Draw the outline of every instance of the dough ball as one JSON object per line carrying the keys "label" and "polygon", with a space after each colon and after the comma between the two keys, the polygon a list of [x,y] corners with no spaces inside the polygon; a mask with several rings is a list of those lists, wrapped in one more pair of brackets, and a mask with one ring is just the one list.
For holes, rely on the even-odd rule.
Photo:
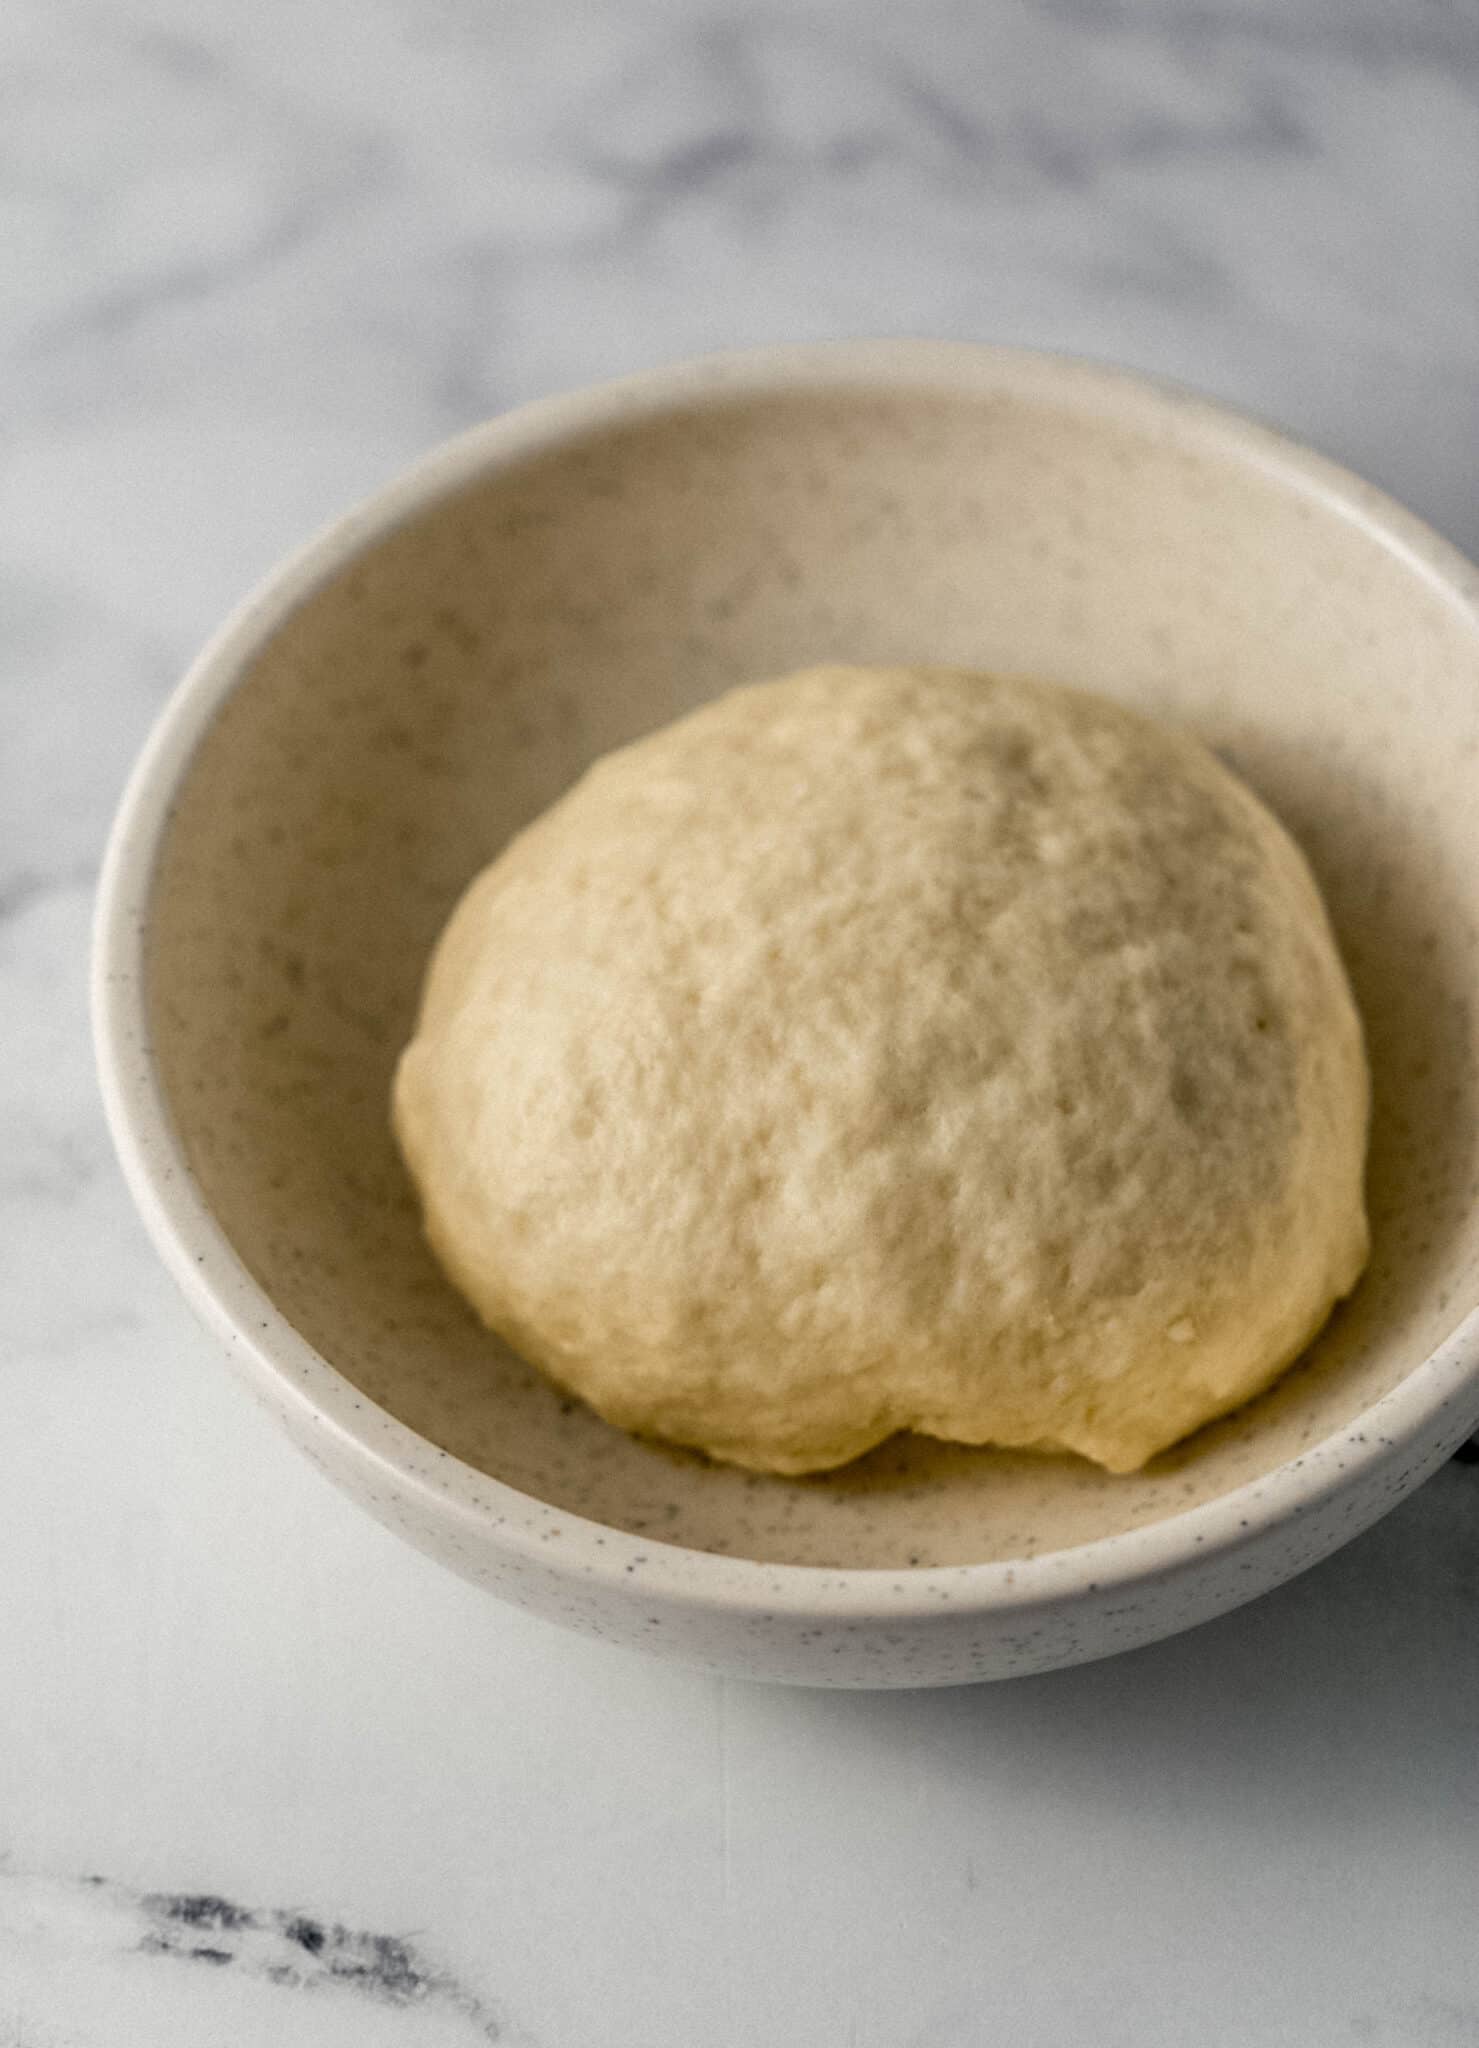
{"label": "dough ball", "polygon": [[1368,1249],[1362,1183],[1369,1092],[1359,1022],[1316,885],[1298,848],[1265,807],[1196,740],[1078,691],[956,670],[832,667],[741,689],[600,762],[470,886],[435,951],[417,1031],[395,1079],[395,1124],[439,1260],[488,1325],[612,1422],[758,1469],[797,1474],[840,1465],[902,1428],[969,1443],[1070,1450],[1123,1472],[1267,1386],[1356,1282]]}

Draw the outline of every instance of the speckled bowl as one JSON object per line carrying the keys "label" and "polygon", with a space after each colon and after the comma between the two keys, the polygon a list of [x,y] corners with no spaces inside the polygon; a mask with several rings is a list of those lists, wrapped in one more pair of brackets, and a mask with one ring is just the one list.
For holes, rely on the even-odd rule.
{"label": "speckled bowl", "polygon": [[[102,883],[96,966],[96,1024],[108,1112],[135,1197],[166,1261],[241,1373],[310,1458],[382,1521],[462,1574],[557,1621],[715,1669],[792,1682],[927,1685],[1041,1670],[1144,1643],[1236,1605],[1322,1557],[1411,1489],[1479,1420],[1479,953],[1479,616],[1473,571],[1414,519],[1329,463],[1200,400],[1081,363],[979,347],[887,343],[791,349],[705,361],[523,409],[438,451],[275,573],[208,647],[169,706],[124,800]],[[387,1090],[431,942],[464,882],[595,756],[733,683],[822,660],[951,662],[1039,673],[1118,695],[1197,728],[1256,785],[1301,838],[1322,879],[1366,1019],[1375,1075],[1370,1273],[1305,1362],[1267,1396],[1129,1479],[1068,1459],[965,1451],[900,1438],[837,1475],[801,1482],[754,1477],[626,1438],[561,1396],[478,1327],[432,1265],[387,1127]]]}

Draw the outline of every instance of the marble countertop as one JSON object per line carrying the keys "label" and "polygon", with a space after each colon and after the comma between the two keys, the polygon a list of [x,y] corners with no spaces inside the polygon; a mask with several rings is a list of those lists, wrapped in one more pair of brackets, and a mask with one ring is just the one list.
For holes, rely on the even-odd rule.
{"label": "marble countertop", "polygon": [[286,548],[442,435],[522,398],[706,347],[785,337],[901,332],[1003,338],[1107,356],[1182,378],[1274,416],[1392,488],[1471,551],[1479,547],[1479,15],[1435,0],[924,0],[912,7],[721,0],[111,0],[13,0],[0,17],[0,1881],[0,2044],[7,2048],[368,2048],[500,2040],[524,2048],[975,2048],[1158,2048],[1442,2048],[1479,2039],[1479,1468],[1450,1465],[1370,1535],[1286,1590],[1191,1636],[1099,1667],[942,1695],[821,1695],[725,1685],[572,1639],[450,1579],[340,1501],[255,1412],[176,1301],[123,1197],[96,1106],[83,1002],[88,913],[101,840],[126,767],[172,679],[227,606]]}

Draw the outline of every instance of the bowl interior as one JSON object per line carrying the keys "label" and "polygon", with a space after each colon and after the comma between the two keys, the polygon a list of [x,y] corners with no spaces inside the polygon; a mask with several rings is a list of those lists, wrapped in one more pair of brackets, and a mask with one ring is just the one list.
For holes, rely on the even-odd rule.
{"label": "bowl interior", "polygon": [[[1479,1085],[1474,1002],[1479,911],[1479,640],[1472,615],[1428,572],[1265,442],[1202,411],[1065,378],[1063,390],[829,387],[692,400],[595,430],[485,475],[362,551],[278,630],[217,716],[189,769],[159,856],[148,997],[169,1108],[197,1178],[237,1254],[289,1321],[362,1393],[471,1466],[595,1520],[706,1550],[795,1562],[891,1567],[1029,1556],[1163,1518],[1267,1472],[1347,1422],[1421,1363],[1479,1294]],[[1369,1185],[1375,1248],[1366,1281],[1297,1371],[1259,1401],[1128,1479],[1073,1460],[960,1450],[899,1438],[841,1474],[805,1482],[759,1479],[627,1438],[558,1394],[478,1326],[432,1264],[387,1127],[387,1092],[429,949],[461,886],[594,757],[731,684],[821,660],[957,662],[1054,677],[1128,699],[1195,727],[1253,782],[1303,841],[1325,889],[1367,1024],[1376,1089]]]}

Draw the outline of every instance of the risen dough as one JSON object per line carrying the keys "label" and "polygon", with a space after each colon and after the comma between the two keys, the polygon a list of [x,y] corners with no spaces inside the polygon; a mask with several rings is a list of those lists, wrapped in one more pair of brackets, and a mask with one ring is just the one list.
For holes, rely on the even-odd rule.
{"label": "risen dough", "polygon": [[840,1464],[904,1427],[971,1443],[1065,1448],[1125,1471],[1266,1385],[1306,1343],[1363,1267],[1367,1079],[1359,1023],[1318,893],[1301,853],[1267,810],[1196,741],[1087,694],[955,670],[826,668],[742,689],[599,763],[471,885],[440,942],[395,1090],[395,1123],[441,1263],[488,1323],[611,1421],[753,1467],[795,1474]]}

